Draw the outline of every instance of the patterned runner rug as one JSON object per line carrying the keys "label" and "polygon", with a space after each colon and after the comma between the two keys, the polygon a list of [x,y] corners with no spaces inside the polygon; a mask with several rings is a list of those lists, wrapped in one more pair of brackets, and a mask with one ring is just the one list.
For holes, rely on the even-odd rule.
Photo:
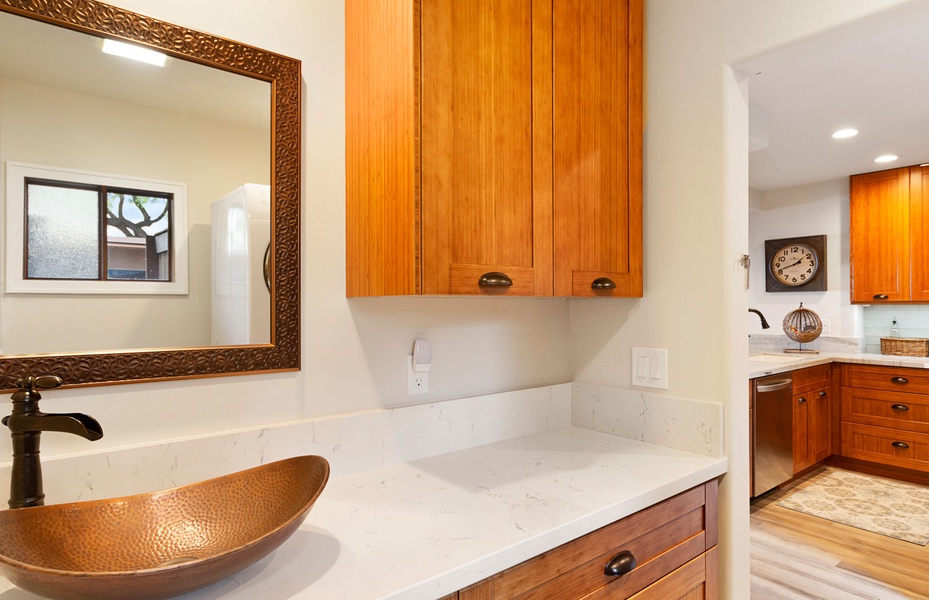
{"label": "patterned runner rug", "polygon": [[796,491],[778,501],[776,505],[832,521],[924,546],[929,542],[929,487],[900,482],[838,469],[829,468],[828,473],[804,488]]}

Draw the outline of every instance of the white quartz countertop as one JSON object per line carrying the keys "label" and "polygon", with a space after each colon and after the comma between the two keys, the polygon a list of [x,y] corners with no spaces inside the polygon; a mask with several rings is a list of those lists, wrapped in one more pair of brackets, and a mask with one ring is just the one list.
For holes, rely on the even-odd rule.
{"label": "white quartz countertop", "polygon": [[755,378],[833,362],[887,366],[900,366],[912,368],[929,368],[929,357],[916,357],[861,353],[822,352],[818,354],[771,353],[756,354],[749,356],[749,379]]}
{"label": "white quartz countertop", "polygon": [[[275,552],[236,576],[184,596],[187,600],[382,599],[436,599],[724,473],[728,461],[575,427],[568,427],[332,479],[299,530]],[[37,597],[0,578],[0,595],[5,600],[31,600]]]}

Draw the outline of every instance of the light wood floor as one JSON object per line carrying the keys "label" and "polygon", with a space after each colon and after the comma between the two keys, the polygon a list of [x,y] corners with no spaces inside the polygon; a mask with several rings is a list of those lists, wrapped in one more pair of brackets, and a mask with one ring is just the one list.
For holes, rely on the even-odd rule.
{"label": "light wood floor", "polygon": [[822,469],[810,473],[787,489],[777,490],[753,502],[751,509],[751,600],[788,600],[801,599],[834,600],[859,599],[890,600],[906,599],[929,600],[929,548],[835,523],[776,506],[777,501],[794,489],[805,486],[824,474]]}

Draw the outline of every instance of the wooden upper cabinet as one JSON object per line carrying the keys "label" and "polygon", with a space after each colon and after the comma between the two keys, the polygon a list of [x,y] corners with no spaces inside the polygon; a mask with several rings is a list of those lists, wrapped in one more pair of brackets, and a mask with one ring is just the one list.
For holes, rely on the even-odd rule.
{"label": "wooden upper cabinet", "polygon": [[901,302],[910,300],[910,168],[900,168],[891,170],[852,176],[850,180],[850,242],[851,264],[851,299],[852,303]]}
{"label": "wooden upper cabinet", "polygon": [[551,295],[551,202],[534,202],[535,191],[543,198],[547,193],[544,178],[539,189],[534,189],[533,173],[552,171],[545,152],[533,151],[538,147],[551,147],[544,129],[533,134],[534,112],[550,111],[551,99],[534,91],[551,85],[551,71],[533,66],[547,58],[545,39],[550,39],[550,7],[544,2],[529,0],[423,0],[421,4],[422,117],[421,140],[423,294],[480,293],[478,282],[484,273],[500,272],[509,277],[513,286],[494,290],[519,295]]}
{"label": "wooden upper cabinet", "polygon": [[[346,0],[346,242],[347,296],[429,294],[592,295],[591,281],[608,276],[617,286],[599,294],[641,296],[641,149],[642,0]],[[502,273],[513,282],[509,287],[479,287],[482,275]]]}
{"label": "wooden upper cabinet", "polygon": [[[555,296],[615,295],[642,296],[642,31],[643,8],[640,0],[585,1],[554,0],[554,202]],[[616,289],[591,289],[595,280],[611,280]]]}
{"label": "wooden upper cabinet", "polygon": [[910,238],[911,258],[910,299],[915,302],[929,302],[929,236],[929,190],[929,166],[916,166],[910,168]]}

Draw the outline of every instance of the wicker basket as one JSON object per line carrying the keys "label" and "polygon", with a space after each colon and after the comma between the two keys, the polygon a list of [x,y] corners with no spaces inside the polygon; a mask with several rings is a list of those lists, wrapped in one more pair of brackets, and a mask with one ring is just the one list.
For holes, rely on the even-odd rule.
{"label": "wicker basket", "polygon": [[913,356],[922,357],[929,356],[929,339],[923,338],[881,338],[881,353],[887,355]]}

